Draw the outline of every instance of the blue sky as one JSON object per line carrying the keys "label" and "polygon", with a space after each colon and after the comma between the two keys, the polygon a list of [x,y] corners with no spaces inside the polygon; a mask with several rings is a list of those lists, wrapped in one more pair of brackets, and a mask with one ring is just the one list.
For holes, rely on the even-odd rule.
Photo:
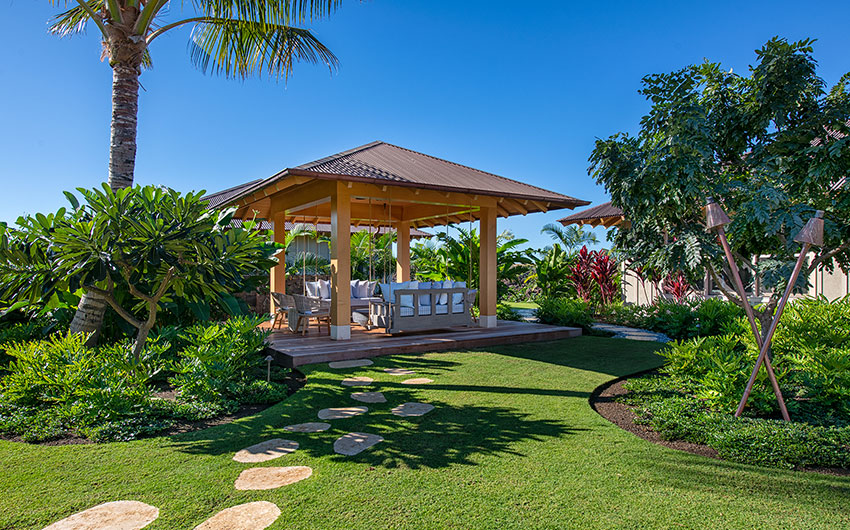
{"label": "blue sky", "polygon": [[[287,83],[258,78],[242,82],[203,74],[192,66],[187,53],[188,30],[162,37],[153,46],[154,69],[143,73],[136,182],[163,184],[182,190],[218,190],[368,142],[382,140],[599,203],[608,199],[587,174],[587,160],[595,139],[623,131],[634,132],[648,105],[637,93],[643,74],[668,71],[709,58],[742,72],[755,60],[753,51],[775,34],[792,39],[815,37],[821,76],[831,84],[849,69],[846,22],[850,17],[850,5],[838,1],[814,9],[801,2],[533,2],[405,0],[348,1],[331,19],[310,26],[340,59],[341,69],[332,76],[322,66],[298,65]],[[108,156],[111,70],[100,59],[100,43],[93,28],[87,35],[62,40],[47,33],[47,21],[56,10],[45,0],[3,0],[0,12],[6,25],[0,35],[0,179],[0,220],[13,221],[19,214],[53,210],[64,204],[62,189],[94,186],[105,179]],[[500,220],[500,225],[541,246],[550,242],[538,229],[564,215],[561,211]]]}

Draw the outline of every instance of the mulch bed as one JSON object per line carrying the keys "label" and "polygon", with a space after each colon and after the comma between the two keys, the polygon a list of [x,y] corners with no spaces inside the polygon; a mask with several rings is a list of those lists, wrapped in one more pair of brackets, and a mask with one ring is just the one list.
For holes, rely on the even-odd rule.
{"label": "mulch bed", "polygon": [[[660,435],[647,426],[635,423],[636,416],[632,407],[616,401],[617,398],[627,394],[628,390],[623,387],[628,378],[618,378],[596,389],[590,398],[590,405],[600,415],[621,428],[639,437],[662,446],[716,459],[720,459],[717,451],[706,445],[682,441],[673,441],[662,439]],[[651,372],[643,372],[629,377],[637,377],[645,375]]]}
{"label": "mulch bed", "polygon": [[[205,429],[214,426],[226,424],[241,418],[256,414],[276,404],[264,404],[260,405],[243,405],[234,413],[203,420],[178,422],[167,429],[158,432],[147,437],[172,436],[178,434]],[[4,436],[0,435],[0,439],[7,441],[26,443],[34,445],[53,446],[87,444],[92,444],[96,442],[69,432],[66,436],[38,443],[26,442],[17,436]],[[306,376],[299,371],[293,369],[285,379],[279,382],[286,384],[288,388],[287,396],[290,396],[306,384]],[[176,399],[176,393],[173,389],[162,387],[159,391],[154,393],[155,396],[165,399]]]}
{"label": "mulch bed", "polygon": [[[658,373],[654,370],[633,374],[627,377],[616,379],[597,388],[589,399],[591,407],[604,418],[621,428],[643,439],[662,446],[716,459],[722,460],[716,450],[706,445],[693,443],[680,440],[665,440],[656,432],[647,426],[635,423],[636,415],[632,407],[615,400],[620,397],[625,395],[629,392],[624,386],[628,379],[640,377],[653,373]],[[802,468],[797,471],[812,472],[840,476],[850,476],[850,469],[840,468]]]}

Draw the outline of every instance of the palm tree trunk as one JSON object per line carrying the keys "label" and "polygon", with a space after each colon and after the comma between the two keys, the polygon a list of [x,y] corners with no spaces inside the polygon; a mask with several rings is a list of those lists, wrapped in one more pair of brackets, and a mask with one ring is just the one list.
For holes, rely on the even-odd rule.
{"label": "palm tree trunk", "polygon": [[[136,149],[139,79],[139,67],[117,64],[113,68],[111,139],[108,182],[113,191],[133,185]],[[102,296],[92,293],[86,293],[82,298],[70,326],[70,332],[91,333],[88,344],[92,345],[96,344],[103,322],[107,305]]]}
{"label": "palm tree trunk", "polygon": [[86,343],[89,347],[96,344],[100,333],[107,305],[105,298],[98,293],[86,292],[81,299],[76,312],[70,325],[70,332],[75,333],[86,333],[90,334],[89,338]]}
{"label": "palm tree trunk", "polygon": [[109,169],[109,185],[114,190],[128,187],[133,185],[136,148],[139,81],[139,68],[127,65],[117,64],[113,66],[112,109],[111,135]]}

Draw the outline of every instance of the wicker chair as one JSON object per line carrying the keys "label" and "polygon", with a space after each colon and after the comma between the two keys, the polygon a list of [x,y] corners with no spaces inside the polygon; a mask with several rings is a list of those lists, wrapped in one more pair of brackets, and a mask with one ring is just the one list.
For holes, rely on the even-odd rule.
{"label": "wicker chair", "polygon": [[322,323],[326,326],[330,335],[330,305],[318,298],[309,297],[300,295],[293,295],[295,311],[297,318],[294,329],[296,333],[301,330],[303,336],[308,330],[311,318],[317,322],[317,328],[321,331]]}
{"label": "wicker chair", "polygon": [[281,327],[288,322],[288,316],[290,309],[295,308],[295,302],[292,296],[272,291],[271,296],[275,303],[276,308],[274,320],[272,324],[272,329]]}

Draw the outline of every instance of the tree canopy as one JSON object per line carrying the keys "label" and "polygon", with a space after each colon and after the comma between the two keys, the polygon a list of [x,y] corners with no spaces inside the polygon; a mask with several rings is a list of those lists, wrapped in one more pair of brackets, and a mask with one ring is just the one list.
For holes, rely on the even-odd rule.
{"label": "tree canopy", "polygon": [[15,227],[0,225],[0,307],[6,309],[40,304],[63,292],[96,292],[125,320],[138,330],[136,350],[138,354],[155,322],[161,304],[173,295],[197,302],[217,299],[245,285],[246,279],[257,275],[275,264],[273,257],[280,245],[273,243],[267,233],[258,232],[249,221],[238,227],[230,226],[234,210],[210,211],[200,193],[181,194],[173,190],[151,186],[126,188],[114,192],[105,183],[102,189],[78,189],[86,202],[81,203],[75,195],[66,193],[72,207],[49,215],[38,214],[19,218]]}
{"label": "tree canopy", "polygon": [[[707,268],[730,298],[736,299],[720,273],[725,267],[721,249],[714,235],[706,232],[703,208],[708,196],[720,201],[733,220],[726,230],[739,263],[761,275],[764,286],[775,293],[761,315],[771,314],[800,246],[792,240],[816,210],[825,210],[826,225],[824,243],[807,265],[810,273],[818,266],[850,268],[850,187],[845,176],[850,175],[850,73],[843,76],[831,89],[817,74],[811,39],[793,42],[776,37],[756,51],[756,63],[743,75],[709,61],[664,74],[647,75],[640,91],[652,105],[648,114],[642,118],[637,135],[621,134],[598,140],[590,158],[590,174],[611,193],[612,203],[624,211],[632,225],[615,233],[615,245],[636,266],[665,273],[682,271],[694,280]],[[762,256],[756,264],[751,257]]]}

